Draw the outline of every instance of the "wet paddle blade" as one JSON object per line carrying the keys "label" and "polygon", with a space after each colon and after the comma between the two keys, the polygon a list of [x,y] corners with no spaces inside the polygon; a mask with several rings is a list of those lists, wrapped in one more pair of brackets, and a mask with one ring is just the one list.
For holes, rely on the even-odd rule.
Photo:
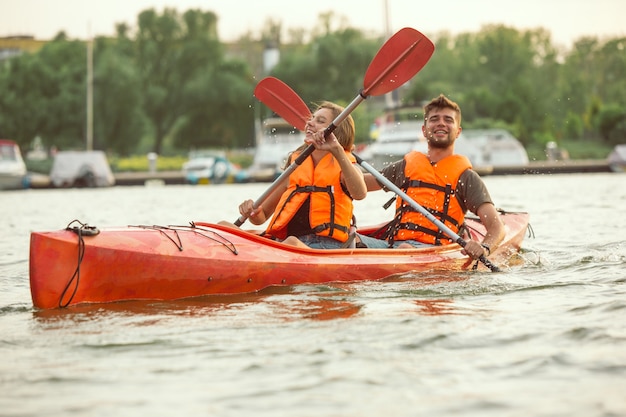
{"label": "wet paddle blade", "polygon": [[398,88],[408,81],[422,69],[429,60],[434,52],[435,46],[427,37],[415,29],[406,27],[400,30],[385,42],[370,64],[365,74],[363,96],[375,95],[382,95]]}
{"label": "wet paddle blade", "polygon": [[292,90],[288,85],[276,78],[272,77],[265,77],[255,86],[254,94],[256,98],[289,123],[296,128],[303,131],[306,123],[310,116],[310,110],[294,90]]}

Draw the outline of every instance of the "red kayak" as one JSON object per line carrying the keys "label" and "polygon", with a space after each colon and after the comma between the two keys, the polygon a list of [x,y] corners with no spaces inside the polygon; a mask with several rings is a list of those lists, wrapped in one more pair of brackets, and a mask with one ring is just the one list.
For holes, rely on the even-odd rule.
{"label": "red kayak", "polygon": [[[131,226],[100,229],[73,221],[65,230],[31,233],[30,252],[30,285],[34,307],[42,309],[60,308],[83,303],[102,303],[126,300],[170,300],[209,295],[220,295],[255,292],[271,286],[377,280],[414,272],[417,280],[423,274],[438,270],[455,271],[471,269],[476,263],[462,253],[458,244],[416,249],[367,249],[353,248],[330,250],[304,249],[285,245],[246,231],[208,223],[193,223],[187,226]],[[527,213],[503,213],[501,215],[507,231],[504,241],[488,258],[493,264],[501,265],[518,252],[528,228],[529,217]],[[486,229],[475,219],[467,219],[472,239],[481,240]],[[359,233],[372,234],[378,227],[359,228]],[[481,264],[478,269],[488,270]]]}

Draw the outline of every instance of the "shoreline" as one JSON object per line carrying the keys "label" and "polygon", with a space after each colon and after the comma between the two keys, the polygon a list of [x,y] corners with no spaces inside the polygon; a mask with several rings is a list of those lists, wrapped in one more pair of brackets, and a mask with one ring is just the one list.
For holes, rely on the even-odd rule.
{"label": "shoreline", "polygon": [[495,175],[531,175],[577,173],[592,173],[613,172],[607,160],[561,160],[559,161],[532,161],[525,165],[500,166],[494,167],[479,167],[474,169],[482,176]]}
{"label": "shoreline", "polygon": [[[487,166],[474,168],[481,176],[504,175],[538,175],[588,173],[600,173],[613,172],[607,160],[565,160],[563,161],[533,161],[526,165],[502,166],[491,167]],[[114,173],[115,186],[139,186],[162,185],[179,185],[187,183],[182,171],[165,171],[147,172],[124,172]],[[51,188],[49,177],[43,174],[30,174],[30,188],[37,189]]]}

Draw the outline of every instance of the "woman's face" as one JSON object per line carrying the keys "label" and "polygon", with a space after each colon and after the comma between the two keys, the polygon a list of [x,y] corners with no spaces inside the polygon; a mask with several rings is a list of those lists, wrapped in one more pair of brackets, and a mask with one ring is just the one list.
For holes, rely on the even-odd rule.
{"label": "woman's face", "polygon": [[333,119],[332,110],[325,108],[320,108],[313,114],[306,124],[305,134],[307,137],[319,131],[323,130],[330,125]]}

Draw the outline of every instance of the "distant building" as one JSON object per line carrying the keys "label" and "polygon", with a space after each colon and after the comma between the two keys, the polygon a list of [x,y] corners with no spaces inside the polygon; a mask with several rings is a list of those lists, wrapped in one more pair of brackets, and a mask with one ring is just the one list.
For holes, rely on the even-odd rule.
{"label": "distant building", "polygon": [[36,40],[30,35],[16,35],[12,36],[0,37],[0,61],[20,55],[25,52],[33,53],[38,51],[48,41]]}

